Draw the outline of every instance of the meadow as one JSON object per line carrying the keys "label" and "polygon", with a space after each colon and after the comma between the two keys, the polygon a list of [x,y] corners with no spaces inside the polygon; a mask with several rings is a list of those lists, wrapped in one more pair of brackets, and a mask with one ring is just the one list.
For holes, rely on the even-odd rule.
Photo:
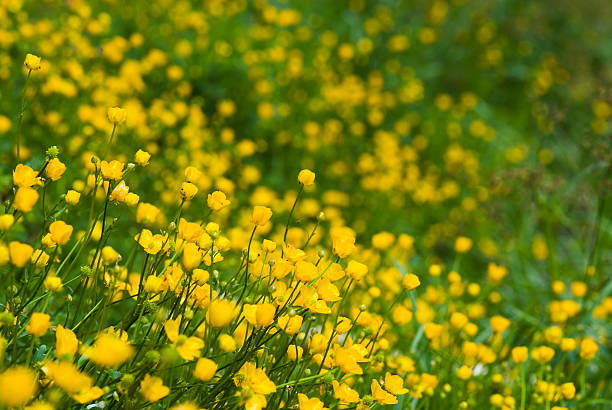
{"label": "meadow", "polygon": [[219,410],[223,409],[380,410],[490,409],[519,410],[612,409],[612,377],[612,5],[605,1],[443,0],[170,0],[121,2],[114,0],[0,0],[0,410],[127,409]]}

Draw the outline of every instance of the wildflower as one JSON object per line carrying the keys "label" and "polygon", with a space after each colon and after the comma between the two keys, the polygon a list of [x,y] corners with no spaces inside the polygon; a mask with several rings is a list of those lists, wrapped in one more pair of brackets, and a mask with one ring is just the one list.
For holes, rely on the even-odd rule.
{"label": "wildflower", "polygon": [[338,334],[344,334],[348,332],[352,327],[352,322],[349,318],[341,316],[338,318],[338,322],[335,329]]}
{"label": "wildflower", "polygon": [[410,273],[404,275],[402,279],[402,284],[405,289],[409,291],[416,289],[420,284],[420,281],[418,276],[414,274]]}
{"label": "wildflower", "polygon": [[38,390],[37,377],[34,371],[24,366],[17,366],[6,369],[0,374],[0,404],[10,408],[15,408],[23,406],[32,400],[35,396]]}
{"label": "wildflower", "polygon": [[118,107],[112,107],[107,109],[107,117],[109,121],[113,124],[122,124],[126,121],[127,117],[127,113],[125,109]]}
{"label": "wildflower", "polygon": [[274,242],[267,239],[264,239],[262,244],[262,248],[265,252],[272,253],[276,248],[277,244]]}
{"label": "wildflower", "polygon": [[189,182],[183,182],[181,186],[180,192],[181,196],[187,200],[190,200],[194,198],[198,191],[198,188],[193,184]]}
{"label": "wildflower", "polygon": [[472,371],[468,366],[464,365],[457,370],[457,377],[462,380],[468,380],[472,375]]}
{"label": "wildflower", "polygon": [[102,260],[108,265],[112,264],[118,261],[120,256],[118,252],[113,248],[110,246],[104,246],[106,247],[102,248],[101,255]]}
{"label": "wildflower", "polygon": [[27,213],[31,211],[38,200],[39,196],[38,192],[35,189],[27,187],[22,187],[18,189],[14,199],[13,205],[17,210],[22,212]]}
{"label": "wildflower", "polygon": [[79,393],[90,388],[94,381],[87,375],[79,371],[75,365],[68,361],[62,361],[58,363],[52,362],[45,365],[45,368],[48,378],[52,380],[63,390],[70,395]]}
{"label": "wildflower", "polygon": [[296,278],[301,281],[308,282],[312,281],[317,278],[319,274],[317,266],[309,262],[304,261],[300,261],[296,263]]}
{"label": "wildflower", "polygon": [[209,359],[205,358],[200,358],[197,362],[193,374],[196,378],[200,380],[205,382],[211,380],[214,376],[217,370],[217,364],[213,361]]}
{"label": "wildflower", "polygon": [[137,164],[143,167],[147,166],[151,157],[151,154],[145,151],[139,149],[136,153],[134,159],[136,164]]}
{"label": "wildflower", "polygon": [[60,359],[63,357],[68,356],[72,357],[76,354],[78,346],[78,340],[75,334],[72,330],[64,328],[61,324],[56,327],[56,339],[55,356]]}
{"label": "wildflower", "polygon": [[303,348],[301,346],[295,345],[290,345],[287,349],[287,356],[290,361],[294,361],[299,360],[302,356],[303,352]]}
{"label": "wildflower", "polygon": [[57,158],[52,158],[47,164],[45,171],[45,175],[53,181],[56,181],[60,179],[66,170],[66,166]]}
{"label": "wildflower", "polygon": [[272,211],[270,208],[263,206],[255,206],[252,213],[251,219],[251,223],[257,226],[262,226],[266,224],[270,219],[272,215]]}
{"label": "wildflower", "polygon": [[553,358],[555,354],[555,350],[547,346],[541,346],[534,348],[532,351],[532,358],[536,361],[540,363],[544,363],[549,362]]}
{"label": "wildflower", "polygon": [[221,334],[218,340],[219,346],[223,351],[228,353],[233,352],[237,349],[238,345],[238,344],[235,339],[231,336],[227,334]]}
{"label": "wildflower", "polygon": [[126,185],[125,181],[121,180],[119,184],[117,184],[109,196],[109,200],[113,202],[124,202],[126,198],[129,193],[130,188]]}
{"label": "wildflower", "polygon": [[472,248],[473,242],[470,238],[464,236],[460,236],[456,238],[455,245],[455,251],[459,253],[465,253],[469,251]]}
{"label": "wildflower", "polygon": [[58,245],[62,245],[68,242],[71,236],[73,231],[73,226],[69,225],[62,221],[56,221],[51,223],[49,227],[49,231],[51,235],[51,239]]}
{"label": "wildflower", "polygon": [[502,334],[508,328],[510,324],[509,320],[502,316],[497,315],[490,318],[490,320],[491,326],[494,332]]}
{"label": "wildflower", "polygon": [[346,270],[347,275],[351,278],[357,281],[361,280],[368,272],[368,267],[362,263],[352,260],[348,264]]}
{"label": "wildflower", "polygon": [[110,180],[118,180],[122,178],[124,165],[122,162],[115,160],[108,162],[103,160],[100,164],[100,167],[103,178]]}
{"label": "wildflower", "polygon": [[570,400],[574,398],[576,392],[576,388],[572,382],[567,382],[569,383],[563,383],[563,384],[559,386],[560,391],[565,400]]}
{"label": "wildflower", "polygon": [[24,266],[30,259],[33,252],[33,248],[28,244],[15,241],[11,241],[9,245],[10,260],[12,264],[20,268]]}
{"label": "wildflower", "polygon": [[584,338],[580,344],[580,357],[586,360],[592,360],[595,356],[599,349],[598,345],[593,339],[589,338]]}
{"label": "wildflower", "polygon": [[183,266],[186,270],[190,271],[198,267],[202,262],[202,254],[201,254],[198,246],[194,243],[187,243],[184,247],[183,251],[182,262]]}
{"label": "wildflower", "polygon": [[264,369],[258,368],[253,362],[246,362],[238,372],[237,377],[234,378],[234,384],[240,387],[243,386],[249,387],[255,393],[264,395],[272,393],[276,391],[276,386],[267,376]]}
{"label": "wildflower", "polygon": [[[178,229],[178,237],[185,240],[189,242],[193,242],[199,239],[203,235],[204,231],[199,223],[189,222],[182,217],[179,222]],[[218,231],[218,224],[217,229]]]}
{"label": "wildflower", "polygon": [[298,180],[301,185],[305,186],[309,186],[313,184],[315,180],[315,173],[308,169],[304,169],[299,172],[298,176]]}
{"label": "wildflower", "polygon": [[385,375],[385,384],[384,382],[385,389],[394,395],[399,395],[407,393],[409,390],[403,387],[403,379],[399,376],[390,374],[388,371]]}
{"label": "wildflower", "polygon": [[436,339],[439,337],[442,331],[442,325],[436,324],[432,322],[430,322],[425,324],[424,331],[426,337],[431,340]]}
{"label": "wildflower", "polygon": [[332,239],[333,245],[333,252],[341,258],[345,258],[354,252],[356,248],[354,244],[355,244],[355,236],[341,233],[340,234],[334,235]]}
{"label": "wildflower", "polygon": [[50,315],[43,313],[36,312],[31,315],[30,320],[26,328],[29,333],[36,337],[39,337],[45,334],[48,330],[51,324],[50,321]]}
{"label": "wildflower", "polygon": [[230,201],[229,201],[224,193],[220,191],[214,191],[213,193],[208,195],[207,199],[207,203],[210,209],[217,212],[221,210],[230,205]]}
{"label": "wildflower", "polygon": [[358,402],[360,398],[358,392],[354,390],[345,383],[340,383],[336,380],[332,380],[332,385],[334,393],[334,397],[339,400],[341,404],[347,404],[354,403]]}
{"label": "wildflower", "polygon": [[140,384],[140,393],[147,401],[151,402],[155,402],[165,397],[169,394],[170,390],[168,387],[163,384],[163,380],[158,377],[153,377],[148,374],[146,374]]}
{"label": "wildflower", "polygon": [[125,196],[125,197],[124,201],[126,205],[132,207],[136,206],[139,202],[140,199],[138,195],[134,193],[130,192]]}
{"label": "wildflower", "polygon": [[0,215],[0,231],[6,231],[10,229],[14,222],[14,216],[10,214],[3,214],[5,215]]}
{"label": "wildflower", "polygon": [[525,346],[518,346],[513,348],[511,352],[512,358],[515,363],[522,363],[526,361],[527,360],[528,352],[528,348]]}
{"label": "wildflower", "polygon": [[146,225],[150,225],[154,223],[157,219],[161,213],[160,209],[153,205],[145,202],[138,203],[138,206],[136,212],[136,217],[137,223],[142,223]]}
{"label": "wildflower", "polygon": [[328,408],[324,407],[324,403],[317,398],[309,398],[304,394],[298,393],[299,410],[328,410]]}
{"label": "wildflower", "polygon": [[373,379],[371,383],[371,387],[372,397],[376,402],[382,405],[393,404],[398,403],[397,398],[393,395],[384,390],[380,385],[377,380]]}
{"label": "wildflower", "polygon": [[179,334],[179,330],[180,318],[172,320],[170,319],[164,323],[164,329],[168,338],[173,344],[180,356],[185,360],[190,361],[197,357],[201,357],[201,351],[204,346],[203,340],[194,336],[189,337]]}
{"label": "wildflower", "polygon": [[80,199],[81,194],[78,192],[74,190],[68,190],[64,199],[68,204],[74,206],[78,204]]}
{"label": "wildflower", "polygon": [[158,234],[153,235],[151,231],[147,229],[143,229],[140,234],[136,235],[134,239],[142,246],[146,253],[155,255],[155,254],[159,253],[162,247],[165,240],[166,239],[164,235]]}
{"label": "wildflower", "polygon": [[201,177],[202,173],[196,168],[192,166],[190,166],[186,168],[184,173],[185,179],[187,182],[192,183],[198,182]]}
{"label": "wildflower", "polygon": [[274,322],[274,317],[276,310],[275,306],[269,303],[264,303],[262,304],[258,304],[256,309],[255,314],[256,325],[259,327],[263,327],[268,326]]}
{"label": "wildflower", "polygon": [[26,165],[22,164],[18,164],[15,168],[13,172],[13,184],[18,187],[23,188],[28,188],[38,183],[37,172],[30,167]]}
{"label": "wildflower", "polygon": [[28,69],[33,71],[38,70],[41,68],[41,58],[38,56],[28,53],[25,59],[24,64]]}
{"label": "wildflower", "polygon": [[56,276],[48,275],[46,279],[45,277],[44,283],[45,289],[46,289],[51,292],[57,292],[61,290],[63,286],[61,278]]}
{"label": "wildflower", "polygon": [[125,341],[113,334],[107,333],[102,333],[97,338],[93,346],[85,349],[85,353],[92,362],[103,367],[114,368],[122,364],[131,358],[133,354],[133,347],[126,341]]}
{"label": "wildflower", "polygon": [[235,315],[235,303],[224,299],[214,299],[210,304],[207,313],[207,319],[209,324],[213,327],[218,328],[222,328],[226,326],[234,319]]}

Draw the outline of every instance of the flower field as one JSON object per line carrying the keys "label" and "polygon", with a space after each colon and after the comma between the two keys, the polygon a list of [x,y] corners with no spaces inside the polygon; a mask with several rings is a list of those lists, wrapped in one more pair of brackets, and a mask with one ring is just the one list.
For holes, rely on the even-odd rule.
{"label": "flower field", "polygon": [[526,2],[522,0],[171,0],[121,2],[114,0],[0,0],[0,281],[0,409],[54,410],[73,409],[299,409],[303,410],[434,409],[612,409],[612,5],[603,0]]}

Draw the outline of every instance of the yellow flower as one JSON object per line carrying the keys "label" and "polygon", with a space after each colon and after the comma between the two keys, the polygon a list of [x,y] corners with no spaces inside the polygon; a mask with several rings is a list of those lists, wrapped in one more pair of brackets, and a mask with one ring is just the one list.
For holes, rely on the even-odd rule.
{"label": "yellow flower", "polygon": [[36,312],[31,315],[31,317],[26,329],[29,333],[36,337],[39,337],[45,334],[48,330],[51,324],[50,321],[50,315],[43,313]]}
{"label": "yellow flower", "polygon": [[187,200],[191,200],[197,194],[198,190],[198,189],[193,183],[187,182],[182,182],[180,192],[181,196]]}
{"label": "yellow flower", "polygon": [[108,121],[114,124],[122,124],[126,121],[127,117],[127,113],[125,109],[118,107],[110,107],[112,108],[108,108],[107,115]]}
{"label": "yellow flower", "polygon": [[431,340],[433,339],[437,339],[440,335],[442,331],[442,325],[436,324],[432,322],[429,322],[425,324],[424,331],[426,337]]}
{"label": "yellow flower", "polygon": [[397,375],[393,375],[386,371],[385,377],[385,381],[384,385],[386,390],[395,395],[399,395],[407,393],[409,390],[403,387],[403,379]]}
{"label": "yellow flower", "polygon": [[66,166],[58,158],[54,158],[49,161],[45,170],[45,175],[53,181],[56,181],[60,179],[66,170]]}
{"label": "yellow flower", "polygon": [[73,206],[78,204],[79,203],[81,194],[78,192],[74,190],[68,190],[66,194],[65,199],[66,203]]}
{"label": "yellow flower", "polygon": [[491,327],[495,333],[503,333],[510,325],[510,321],[504,317],[499,315],[497,315],[490,318]]}
{"label": "yellow flower", "polygon": [[15,241],[9,242],[9,250],[11,263],[16,266],[20,268],[24,266],[30,259],[33,252],[33,248],[28,244]]}
{"label": "yellow flower", "polygon": [[158,234],[153,235],[151,231],[147,229],[143,229],[140,234],[137,234],[134,239],[139,243],[148,254],[152,254],[154,255],[160,252],[161,249],[165,240],[166,239],[164,235]]}
{"label": "yellow flower", "polygon": [[0,373],[0,404],[10,408],[15,408],[23,406],[32,400],[35,396],[38,390],[37,376],[34,371],[29,368],[22,366],[14,366]]}
{"label": "yellow flower", "polygon": [[73,231],[73,226],[69,225],[62,221],[56,221],[51,223],[49,227],[49,231],[51,235],[51,239],[58,245],[62,245],[68,242],[71,236]]}
{"label": "yellow flower", "polygon": [[63,286],[61,278],[56,276],[48,275],[46,279],[45,277],[44,284],[44,285],[47,290],[51,292],[57,292],[61,290]]}
{"label": "yellow flower", "polygon": [[586,360],[592,360],[595,356],[599,349],[598,345],[592,338],[586,338],[581,341],[580,346],[580,357]]}
{"label": "yellow flower", "polygon": [[25,407],[24,410],[55,410],[55,409],[52,405],[47,402],[40,400],[39,400]]}
{"label": "yellow flower", "polygon": [[138,195],[132,192],[129,192],[126,196],[124,200],[125,204],[131,207],[132,207],[136,206],[139,202],[140,199]]}
{"label": "yellow flower", "polygon": [[305,282],[309,282],[313,280],[319,276],[319,272],[317,267],[312,263],[304,261],[300,261],[296,263],[296,278],[301,281]]}
{"label": "yellow flower", "polygon": [[151,157],[151,154],[145,151],[139,149],[136,153],[134,159],[136,164],[137,164],[143,167],[147,166]]}
{"label": "yellow flower", "polygon": [[123,202],[127,199],[126,198],[129,193],[129,186],[126,185],[125,181],[121,180],[119,184],[117,184],[109,196],[109,200],[115,202]]}
{"label": "yellow flower", "polygon": [[223,351],[228,353],[233,352],[237,349],[238,345],[235,339],[231,336],[227,334],[221,334],[218,340],[219,346]]}
{"label": "yellow flower", "polygon": [[102,260],[108,265],[117,262],[120,256],[118,252],[113,248],[110,246],[104,246],[106,247],[102,248],[101,255]]}
{"label": "yellow flower", "polygon": [[282,330],[289,335],[294,335],[298,333],[302,325],[303,317],[299,315],[291,316],[288,314],[284,314],[278,318],[278,328]]}
{"label": "yellow flower", "polygon": [[190,361],[197,357],[201,357],[201,351],[204,346],[203,340],[194,336],[188,337],[184,335],[180,335],[179,332],[180,317],[176,319],[168,319],[164,324],[164,329],[168,338],[173,344],[180,356],[185,360]]}
{"label": "yellow flower", "polygon": [[25,58],[24,65],[30,70],[34,70],[32,71],[39,70],[41,67],[41,58],[38,56],[28,53]]}
{"label": "yellow flower", "polygon": [[305,395],[301,393],[298,393],[298,397],[299,407],[300,410],[326,410],[329,408],[324,407],[324,403],[320,399],[316,398],[309,398]]}
{"label": "yellow flower", "polygon": [[402,284],[405,289],[409,291],[415,289],[420,285],[420,281],[417,275],[410,273],[406,273],[402,279]]}
{"label": "yellow flower", "polygon": [[113,160],[109,162],[104,160],[100,162],[100,167],[103,178],[110,180],[118,180],[122,178],[124,165],[123,163],[117,160]]}
{"label": "yellow flower", "polygon": [[126,341],[121,339],[114,334],[106,333],[102,333],[97,338],[94,345],[85,349],[85,353],[94,364],[104,367],[114,368],[124,363],[132,357],[133,353],[133,347]]}
{"label": "yellow flower", "polygon": [[525,346],[518,346],[513,348],[511,352],[512,358],[515,363],[522,363],[526,361],[527,360],[528,352],[528,348]]}
{"label": "yellow flower", "polygon": [[287,356],[290,361],[294,361],[299,360],[302,356],[303,352],[303,348],[301,346],[295,345],[290,345],[287,349]]}
{"label": "yellow flower", "polygon": [[262,248],[265,252],[272,253],[276,248],[277,244],[274,242],[267,239],[264,239],[262,244]]}
{"label": "yellow flower", "polygon": [[256,364],[250,362],[246,362],[239,371],[237,377],[234,378],[234,383],[238,386],[247,386],[255,393],[264,395],[272,393],[276,391],[276,386],[267,376],[264,370],[260,368],[257,368]]}
{"label": "yellow flower", "polygon": [[217,370],[217,364],[213,361],[209,359],[205,358],[200,358],[197,362],[193,374],[196,378],[200,380],[205,382],[211,380],[214,376]]}
{"label": "yellow flower", "polygon": [[532,351],[532,358],[536,361],[540,363],[545,363],[549,361],[553,358],[555,354],[555,350],[547,346],[541,346],[534,348]]}
{"label": "yellow flower", "polygon": [[298,177],[298,182],[304,186],[309,186],[313,184],[315,180],[315,173],[308,169],[304,169],[299,172]]}
{"label": "yellow flower", "polygon": [[11,214],[5,214],[0,216],[0,231],[6,231],[10,229],[14,222],[15,217]]}
{"label": "yellow flower", "polygon": [[56,329],[56,338],[55,357],[60,358],[67,356],[73,357],[76,353],[78,348],[78,340],[75,334],[72,330],[64,328],[62,325],[58,325]]}
{"label": "yellow flower", "polygon": [[162,379],[158,377],[152,377],[147,373],[140,384],[140,393],[147,401],[151,402],[155,402],[165,397],[169,394],[170,390],[167,386],[164,385]]}
{"label": "yellow flower", "polygon": [[196,168],[192,166],[190,166],[185,169],[184,175],[186,181],[192,183],[198,182],[201,177],[202,173]]}
{"label": "yellow flower", "polygon": [[[178,237],[188,242],[193,242],[197,240],[201,237],[204,232],[200,224],[195,222],[189,222],[181,217],[178,226]],[[218,225],[217,230],[218,232]]]}
{"label": "yellow flower", "polygon": [[361,280],[368,272],[368,267],[362,263],[352,260],[348,264],[346,270],[347,275],[351,278],[357,281]]}
{"label": "yellow flower", "polygon": [[376,402],[382,405],[393,404],[398,403],[397,398],[393,395],[384,390],[380,385],[377,380],[373,379],[371,383],[371,387],[372,397]]}
{"label": "yellow flower", "polygon": [[468,380],[472,375],[472,371],[468,366],[464,365],[457,370],[457,377],[462,380]]}
{"label": "yellow flower", "polygon": [[214,299],[210,304],[207,313],[207,319],[209,324],[213,327],[218,328],[222,328],[226,326],[234,319],[235,315],[235,308],[236,306],[234,302],[223,299]]}
{"label": "yellow flower", "polygon": [[345,404],[355,403],[359,401],[360,398],[358,392],[354,390],[345,383],[340,383],[336,380],[332,380],[332,385],[334,393],[334,397],[340,401],[340,403]]}
{"label": "yellow flower", "polygon": [[455,243],[455,251],[459,253],[465,253],[469,251],[472,248],[473,242],[470,238],[464,236],[460,236],[456,238]]}
{"label": "yellow flower", "polygon": [[355,237],[351,235],[341,234],[339,235],[332,235],[333,253],[337,255],[341,258],[345,258],[351,254],[356,250],[355,243]]}
{"label": "yellow flower", "polygon": [[559,389],[562,395],[566,400],[570,400],[574,398],[576,392],[576,388],[572,382],[568,382],[563,384],[559,386]]}
{"label": "yellow flower", "polygon": [[79,393],[70,396],[79,403],[84,404],[100,398],[105,392],[102,388],[95,386],[91,386],[91,387]]}
{"label": "yellow flower", "polygon": [[275,305],[268,303],[261,304],[257,304],[255,314],[256,327],[263,327],[268,326],[274,322],[274,318],[276,310]]}
{"label": "yellow flower", "polygon": [[93,381],[88,375],[81,373],[75,365],[68,361],[62,361],[58,363],[54,362],[48,363],[44,366],[48,378],[52,380],[63,390],[70,395],[79,393],[92,387]]}
{"label": "yellow flower", "polygon": [[202,255],[198,246],[194,243],[187,243],[184,247],[183,251],[182,262],[183,266],[186,270],[190,271],[198,267],[202,262]]}
{"label": "yellow flower", "polygon": [[210,209],[214,211],[219,211],[230,205],[230,202],[222,191],[214,191],[213,193],[208,195],[207,199],[207,203]]}
{"label": "yellow flower", "polygon": [[38,200],[39,196],[38,192],[34,189],[29,187],[22,187],[17,190],[14,200],[13,206],[18,210],[26,213],[31,211]]}
{"label": "yellow flower", "polygon": [[252,213],[251,219],[251,223],[257,226],[262,226],[269,222],[272,215],[272,211],[270,208],[263,206],[255,206]]}
{"label": "yellow flower", "polygon": [[145,202],[138,203],[138,206],[136,212],[136,217],[137,223],[142,223],[146,225],[150,225],[154,223],[157,219],[161,213],[160,209],[153,205]]}
{"label": "yellow flower", "polygon": [[30,167],[26,165],[22,164],[18,164],[13,172],[13,184],[18,187],[30,187],[37,184],[38,180],[37,176],[37,172]]}

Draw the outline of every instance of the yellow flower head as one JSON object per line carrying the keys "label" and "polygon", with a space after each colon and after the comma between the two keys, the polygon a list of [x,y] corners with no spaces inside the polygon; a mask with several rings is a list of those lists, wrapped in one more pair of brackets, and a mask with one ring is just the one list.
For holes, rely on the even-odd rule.
{"label": "yellow flower head", "polygon": [[393,395],[389,393],[382,388],[377,380],[373,379],[371,383],[371,387],[372,397],[376,402],[382,405],[393,404],[398,403],[397,398]]}
{"label": "yellow flower head", "polygon": [[230,202],[222,191],[215,191],[207,196],[207,203],[210,209],[217,212],[221,210],[230,205]]}
{"label": "yellow flower head", "polygon": [[226,326],[234,319],[235,315],[235,308],[236,306],[234,302],[223,299],[214,299],[210,304],[207,313],[207,319],[209,324],[213,327],[218,328],[222,328]]}
{"label": "yellow flower head", "polygon": [[101,171],[102,175],[105,179],[112,180],[118,180],[122,178],[124,165],[123,163],[117,160],[113,160],[109,162],[103,160],[100,164]]}
{"label": "yellow flower head", "polygon": [[143,167],[147,166],[151,157],[151,154],[145,151],[139,149],[136,153],[134,159],[136,164],[137,164]]}
{"label": "yellow flower head", "polygon": [[25,58],[24,65],[30,70],[34,70],[32,71],[39,70],[41,67],[41,58],[38,56],[28,53]]}
{"label": "yellow flower head", "polygon": [[124,363],[132,357],[133,353],[133,348],[129,343],[113,334],[107,333],[102,333],[97,338],[93,346],[85,349],[85,353],[93,363],[103,367],[114,368]]}
{"label": "yellow flower head", "polygon": [[45,175],[53,181],[56,181],[60,179],[66,170],[66,166],[58,158],[54,158],[49,161],[45,170]]}
{"label": "yellow flower head", "polygon": [[73,206],[77,205],[79,202],[81,194],[78,192],[74,190],[69,190],[66,194],[65,199],[66,203]]}
{"label": "yellow flower head", "polygon": [[113,124],[124,124],[127,118],[127,113],[125,109],[118,107],[112,107],[108,109],[107,113],[107,117],[109,121]]}
{"label": "yellow flower head", "polygon": [[11,241],[9,245],[10,260],[12,264],[20,268],[24,266],[30,259],[33,252],[33,248],[28,244],[15,241]]}
{"label": "yellow flower head", "polygon": [[191,200],[197,194],[198,190],[197,186],[192,183],[188,182],[183,182],[181,185],[180,192],[181,196],[187,200]]}
{"label": "yellow flower head", "polygon": [[214,376],[217,370],[217,364],[213,361],[209,359],[205,358],[200,358],[197,362],[193,374],[196,378],[200,380],[205,382],[211,380]]}
{"label": "yellow flower head", "polygon": [[262,226],[269,222],[272,215],[272,211],[270,208],[263,206],[255,206],[252,213],[251,219],[251,223],[257,226]]}
{"label": "yellow flower head", "polygon": [[170,390],[168,387],[163,384],[163,380],[158,377],[153,377],[148,374],[146,374],[140,384],[140,393],[147,401],[151,402],[155,402],[165,397],[169,394]]}
{"label": "yellow flower head", "polygon": [[298,176],[298,180],[301,185],[305,186],[309,186],[313,184],[315,180],[315,173],[308,169],[304,169],[299,172]]}
{"label": "yellow flower head", "polygon": [[48,330],[51,324],[50,321],[50,315],[43,313],[36,312],[31,315],[31,317],[26,329],[29,333],[36,337],[39,337],[45,334]]}
{"label": "yellow flower head", "polygon": [[56,221],[51,223],[49,227],[49,231],[51,235],[51,239],[58,245],[62,245],[68,242],[71,236],[73,231],[73,227],[67,224],[63,221]]}
{"label": "yellow flower head", "polygon": [[13,206],[18,210],[27,213],[31,211],[38,200],[39,196],[38,192],[34,189],[29,187],[20,187],[15,195]]}
{"label": "yellow flower head", "polygon": [[13,184],[18,187],[30,187],[38,183],[37,172],[30,167],[26,165],[22,164],[18,164],[13,172]]}
{"label": "yellow flower head", "polygon": [[56,329],[56,341],[55,356],[60,359],[66,356],[72,357],[76,354],[78,347],[78,340],[75,334],[72,330],[64,328],[62,325],[58,325]]}
{"label": "yellow flower head", "polygon": [[38,390],[38,386],[36,373],[32,369],[22,366],[14,366],[0,373],[0,404],[10,408],[17,408],[23,406],[32,400],[35,396]]}

